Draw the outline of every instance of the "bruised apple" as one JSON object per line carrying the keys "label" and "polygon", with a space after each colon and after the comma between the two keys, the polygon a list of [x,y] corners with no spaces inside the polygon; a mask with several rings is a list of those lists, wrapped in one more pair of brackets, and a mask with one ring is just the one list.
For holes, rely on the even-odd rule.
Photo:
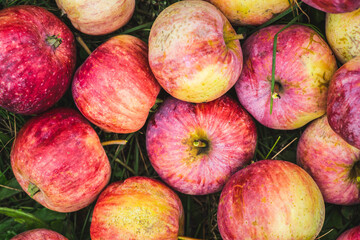
{"label": "bruised apple", "polygon": [[110,164],[103,148],[95,131],[83,116],[75,110],[66,108],[58,108],[46,112],[29,120],[21,129],[17,135],[12,147],[11,154],[11,163],[12,169],[16,178],[23,190],[35,200],[44,206],[52,210],[60,212],[72,212],[84,208],[94,201],[98,195],[108,182],[111,174]]}
{"label": "bruised apple", "polygon": [[135,0],[108,0],[104,1],[92,0],[56,0],[57,5],[62,11],[68,17],[75,28],[84,33],[91,35],[101,35],[113,32],[126,24],[131,18],[134,12],[135,6]]}
{"label": "bruised apple", "polygon": [[251,117],[242,107],[239,103],[225,95],[215,100],[207,103],[194,104],[171,98],[167,99],[152,117],[147,127],[146,138],[146,147],[151,164],[162,179],[174,189],[183,193],[194,195],[201,195],[213,193],[219,191],[232,174],[251,161],[255,151],[257,136],[255,123]]}
{"label": "bruised apple", "polygon": [[0,11],[0,106],[9,111],[19,114],[33,114],[42,112],[48,109],[56,103],[63,95],[69,86],[75,66],[76,58],[76,49],[73,35],[69,28],[59,19],[55,15],[44,9],[39,7],[27,5],[8,7]]}
{"label": "bruised apple", "polygon": [[169,94],[178,99],[185,101],[197,103],[206,102],[216,99],[226,93],[236,82],[240,74],[242,67],[242,52],[238,38],[235,31],[224,15],[214,6],[208,2],[197,0],[190,0],[188,1],[182,1],[172,4],[160,13],[151,28],[149,39],[149,60],[150,66],[156,78],[160,84]]}
{"label": "bruised apple", "polygon": [[128,35],[120,35],[111,38],[97,48],[85,61],[78,69],[75,74],[72,85],[72,94],[77,107],[84,116],[90,121],[101,128],[109,132],[124,133],[134,132],[140,129],[145,123],[151,108],[155,103],[157,95],[160,91],[160,87],[153,75],[149,66],[148,60],[147,45],[141,40],[135,37]]}
{"label": "bruised apple", "polygon": [[360,181],[360,150],[352,146],[346,142],[337,134],[332,130],[328,123],[327,116],[324,116],[312,122],[301,135],[297,148],[297,163],[301,166],[311,175],[319,187],[323,195],[325,201],[329,203],[341,205],[348,205],[360,203],[360,193],[359,189]]}
{"label": "bruised apple", "polygon": [[278,160],[261,160],[250,165],[240,170],[229,179],[221,193],[219,201],[217,216],[217,221],[221,236],[225,240],[241,240],[254,239],[258,240],[277,239],[286,240],[303,239],[314,240],[319,233],[323,225],[325,216],[325,211],[324,200],[318,187],[314,181],[307,172],[300,167],[290,162]]}
{"label": "bruised apple", "polygon": [[178,235],[182,235],[184,231],[184,213],[182,204],[178,196],[169,187],[157,180],[146,177],[130,177],[123,181],[115,182],[109,185],[100,195],[94,208],[90,229],[90,235],[92,240],[99,240],[110,239],[125,240],[129,239],[138,240],[156,240],[161,239],[174,240],[178,240]]}
{"label": "bruised apple", "polygon": [[[244,56],[244,67],[240,77],[235,86],[236,92],[240,102],[249,113],[262,124],[269,128],[287,130],[300,128],[309,122],[325,114],[326,110],[328,85],[333,74],[337,68],[336,59],[330,48],[325,41],[312,29],[308,27],[300,25],[293,25],[285,29],[285,25],[273,25],[261,29],[247,38],[243,46]],[[282,29],[284,30],[278,34],[277,42],[274,89],[273,93],[271,92],[272,84],[272,74],[273,44],[275,35]],[[270,109],[271,97],[273,100],[272,113]]]}
{"label": "bruised apple", "polygon": [[19,234],[10,239],[11,240],[68,240],[67,238],[60,234],[54,231],[47,229],[32,229],[34,230],[29,230]]}
{"label": "bruised apple", "polygon": [[293,3],[293,0],[269,0],[265,1],[261,0],[208,0],[213,4],[219,8],[229,20],[232,24],[237,25],[258,25],[262,24],[271,19],[277,15],[290,8]]}

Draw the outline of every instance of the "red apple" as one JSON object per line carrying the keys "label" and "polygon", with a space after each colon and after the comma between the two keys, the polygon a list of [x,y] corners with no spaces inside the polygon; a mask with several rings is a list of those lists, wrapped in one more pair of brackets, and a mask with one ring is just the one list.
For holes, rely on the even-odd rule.
{"label": "red apple", "polygon": [[110,165],[108,159],[96,133],[89,123],[76,111],[72,109],[62,108],[58,108],[44,113],[29,120],[21,129],[17,135],[12,147],[11,156],[11,163],[12,169],[16,178],[23,190],[35,200],[44,206],[52,210],[60,212],[69,212],[76,211],[87,206],[96,199],[101,190],[105,187],[109,180],[111,172]]}
{"label": "red apple", "polygon": [[326,37],[337,58],[340,62],[344,63],[357,56],[360,56],[360,8],[351,12],[336,14],[326,14],[325,23]]}
{"label": "red apple", "polygon": [[358,227],[354,227],[342,233],[336,240],[356,240],[360,239],[360,226],[356,226]]}
{"label": "red apple", "polygon": [[152,165],[161,178],[174,189],[183,193],[195,195],[201,195],[213,193],[219,191],[232,174],[251,161],[255,151],[257,136],[255,123],[251,117],[238,102],[225,95],[215,100],[207,103],[194,104],[171,98],[167,99],[156,112],[147,127],[146,138],[146,144],[148,155]]}
{"label": "red apple", "polygon": [[0,11],[0,106],[12,112],[20,114],[31,114],[43,112],[55,104],[63,95],[69,86],[75,66],[76,52],[73,34],[65,24],[53,14],[42,8],[34,6],[24,5],[6,8]]}
{"label": "red apple", "polygon": [[217,213],[218,225],[221,235],[224,240],[231,240],[254,239],[258,240],[273,239],[289,240],[302,239],[314,240],[319,233],[323,225],[325,214],[324,200],[319,189],[313,179],[300,167],[290,162],[278,160],[263,160],[254,163],[239,171],[232,176],[226,184],[221,194]]}
{"label": "red apple", "polygon": [[319,10],[330,13],[341,13],[354,11],[360,7],[360,1],[358,0],[303,0],[303,2]]}
{"label": "red apple", "polygon": [[128,133],[137,131],[144,125],[149,113],[150,108],[155,104],[156,98],[161,88],[152,74],[148,61],[147,46],[141,39],[128,35],[119,35],[108,40],[97,48],[85,61],[78,69],[73,79],[72,92],[74,100],[78,108],[87,119],[104,130],[111,132],[122,133]]}
{"label": "red apple", "polygon": [[235,25],[259,25],[264,23],[271,19],[278,14],[279,14],[288,9],[293,4],[293,0],[269,0],[265,1],[261,0],[207,0],[209,1],[220,9],[229,20],[229,21]]}
{"label": "red apple", "polygon": [[346,63],[340,68],[336,72],[331,80],[329,88],[327,104],[327,114],[329,123],[332,129],[350,144],[360,149],[360,119],[359,115],[360,111],[360,103],[359,99],[360,93],[360,56],[353,59]]}
{"label": "red apple", "polygon": [[162,87],[172,96],[181,100],[196,103],[207,102],[215,99],[226,93],[236,82],[240,74],[242,67],[242,51],[234,29],[224,15],[214,6],[208,2],[197,0],[190,0],[175,3],[164,9],[156,19],[151,29],[149,39],[149,61],[152,71]]}
{"label": "red apple", "polygon": [[93,212],[90,230],[90,235],[92,240],[115,239],[119,240],[136,239],[156,240],[161,239],[176,240],[179,234],[183,234],[184,222],[184,214],[182,204],[178,196],[168,187],[157,180],[145,177],[131,177],[123,181],[115,182],[108,186],[101,194],[98,199]]}
{"label": "red apple", "polygon": [[[336,60],[331,50],[325,41],[312,29],[308,27],[300,25],[293,25],[287,28],[279,34],[277,40],[275,80],[274,95],[271,94],[273,47],[274,37],[285,25],[273,25],[262,29],[247,38],[243,46],[244,54],[244,68],[238,81],[235,86],[236,91],[241,104],[248,110],[250,114],[262,124],[270,128],[287,130],[291,129],[295,129],[303,126],[312,120],[324,115],[326,110],[326,100],[329,81],[337,68]],[[273,103],[272,114],[270,111],[270,106],[271,98],[273,98]]]}
{"label": "red apple", "polygon": [[114,31],[120,28],[126,24],[131,18],[133,14],[135,7],[135,0],[108,0],[104,1],[92,0],[56,0],[57,5],[62,11],[71,21],[74,27],[84,33],[92,35],[100,35],[109,33]]}
{"label": "red apple", "polygon": [[19,234],[10,239],[12,240],[68,240],[67,238],[60,234],[54,231],[47,229],[32,229],[34,230],[29,230],[25,232]]}
{"label": "red apple", "polygon": [[332,130],[328,123],[326,114],[310,124],[302,134],[297,147],[297,163],[301,166],[311,175],[319,187],[326,202],[334,204],[345,205],[356,204],[360,203],[360,195],[358,187],[360,183],[359,172],[360,174],[360,150],[348,144],[338,135]]}

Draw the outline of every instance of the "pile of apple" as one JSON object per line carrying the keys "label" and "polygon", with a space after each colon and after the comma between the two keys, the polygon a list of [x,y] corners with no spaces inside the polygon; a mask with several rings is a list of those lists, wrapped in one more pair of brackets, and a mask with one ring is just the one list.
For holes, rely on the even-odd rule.
{"label": "pile of apple", "polygon": [[[237,34],[232,25],[260,25],[289,8],[294,2],[286,0],[269,1],[269,5],[248,1],[242,5],[240,1],[202,0],[187,0],[172,4],[160,13],[151,28],[148,44],[136,37],[128,35],[118,35],[106,40],[76,69],[76,51],[73,33],[62,21],[43,8],[27,5],[10,7],[0,11],[0,106],[15,114],[33,115],[16,136],[12,147],[11,164],[15,176],[22,188],[30,197],[51,210],[62,212],[73,212],[88,206],[97,199],[92,216],[90,232],[91,239],[191,239],[184,237],[184,210],[176,191],[191,195],[203,195],[221,192],[217,215],[218,227],[223,239],[315,239],[322,228],[325,217],[325,202],[343,205],[360,204],[360,48],[360,1],[303,0],[308,4],[326,13],[326,40],[315,29],[302,25],[269,25],[248,36],[240,47],[240,41],[244,36]],[[146,125],[146,147],[149,160],[162,181],[142,176],[133,177],[109,184],[111,172],[109,161],[100,139],[91,124],[109,132],[124,134],[138,131]],[[133,14],[135,1],[84,1],[56,0],[58,5],[79,31],[92,35],[103,35],[114,31],[125,25]],[[289,161],[266,159],[254,162],[257,136],[256,122],[272,129],[291,130],[307,126],[298,143],[296,164]],[[67,239],[50,230],[38,229],[20,234],[12,239]],[[77,109],[53,107],[70,87]],[[166,90],[166,98],[150,118],[148,113],[154,105],[161,89]],[[355,239],[360,233],[360,228],[344,234],[340,239]],[[237,100],[227,93],[232,87],[236,90]],[[337,60],[344,64],[338,69]]]}

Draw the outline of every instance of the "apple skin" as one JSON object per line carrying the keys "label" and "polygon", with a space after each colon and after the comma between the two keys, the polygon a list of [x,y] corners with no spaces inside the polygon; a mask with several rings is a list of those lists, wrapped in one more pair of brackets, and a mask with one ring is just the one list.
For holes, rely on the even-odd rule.
{"label": "apple skin", "polygon": [[144,126],[150,110],[155,103],[157,95],[160,91],[160,87],[153,75],[149,66],[148,60],[147,45],[141,40],[135,37],[128,35],[119,35],[108,40],[97,48],[85,61],[78,69],[75,74],[72,85],[72,93],[76,105],[82,114],[90,121],[101,128],[109,132],[124,133],[135,132]]}
{"label": "apple skin", "polygon": [[[42,112],[48,109],[56,103],[63,95],[68,88],[70,84],[76,61],[76,49],[73,35],[69,28],[54,15],[43,8],[27,5],[6,8],[0,11],[0,47],[1,51],[0,58],[0,106],[13,113],[28,115]],[[63,40],[57,48],[47,42],[47,37],[56,35]]]}
{"label": "apple skin", "polygon": [[101,35],[110,33],[124,26],[131,18],[134,12],[135,6],[135,0],[109,0],[105,1],[89,0],[56,0],[58,7],[67,15],[74,27],[85,34],[94,35]]}
{"label": "apple skin", "polygon": [[137,239],[157,240],[158,239],[177,240],[178,235],[182,235],[184,230],[184,213],[182,204],[179,198],[174,191],[158,180],[146,177],[130,177],[125,180],[112,183],[101,193],[94,208],[90,229],[91,240],[116,239],[118,240]]}
{"label": "apple skin", "polygon": [[285,25],[273,25],[262,29],[247,38],[243,46],[244,56],[244,67],[240,77],[235,86],[236,92],[240,102],[249,113],[264,126],[275,129],[288,130],[300,128],[312,120],[317,118],[325,114],[328,85],[333,73],[337,70],[336,60],[329,46],[315,31],[308,27],[300,25],[293,25],[281,32],[278,36],[276,60],[275,81],[275,86],[280,87],[274,91],[281,97],[273,99],[273,108],[270,115],[271,83],[273,42],[275,34],[282,29]]}
{"label": "apple skin", "polygon": [[[148,123],[146,134],[146,147],[150,162],[163,181],[179,192],[192,195],[203,195],[220,191],[225,183],[232,174],[251,161],[254,155],[257,141],[257,133],[255,124],[252,118],[242,107],[239,103],[225,95],[215,100],[207,103],[194,104],[171,98],[166,99]],[[207,147],[197,147],[192,144],[199,140],[205,143]]]}
{"label": "apple skin", "polygon": [[190,0],[175,3],[164,9],[156,19],[151,29],[149,39],[149,60],[150,66],[156,78],[160,84],[169,94],[178,99],[185,101],[197,103],[212,101],[226,93],[236,82],[241,72],[242,66],[242,52],[239,40],[229,40],[235,37],[236,33],[227,19],[217,8],[208,2],[197,0]]}
{"label": "apple skin", "polygon": [[342,233],[336,240],[355,240],[360,239],[360,226],[355,226],[357,227],[354,227]]}
{"label": "apple skin", "polygon": [[20,185],[28,195],[32,195],[29,191],[29,187],[33,185],[37,187],[40,191],[36,193],[32,198],[47,208],[60,212],[72,212],[84,208],[94,201],[109,181],[111,172],[110,164],[103,148],[96,133],[89,123],[76,110],[65,108],[58,108],[46,112],[29,120],[20,130],[13,144],[11,154],[11,165],[15,176]]}
{"label": "apple skin", "polygon": [[268,1],[256,0],[208,0],[213,4],[220,9],[223,13],[229,20],[232,24],[237,25],[258,25],[262,24],[271,19],[275,16],[290,8],[290,3],[293,4],[293,0],[272,0]]}
{"label": "apple skin", "polygon": [[360,118],[359,120],[360,104],[359,100],[360,92],[360,56],[359,56],[342,65],[342,67],[338,69],[331,80],[329,88],[327,103],[327,114],[329,123],[332,129],[346,141],[360,150]]}
{"label": "apple skin", "polygon": [[320,191],[316,184],[309,174],[297,165],[290,162],[278,160],[261,160],[250,165],[240,170],[232,176],[226,184],[220,196],[217,216],[220,233],[224,240],[241,240],[254,239],[258,240],[273,239],[289,240],[302,239],[314,240],[322,228],[325,216],[325,210],[324,201]]}
{"label": "apple skin", "polygon": [[341,13],[354,11],[360,7],[360,1],[356,0],[303,0],[303,2],[311,6],[312,7],[325,12],[330,13]]}
{"label": "apple skin", "polygon": [[307,171],[313,178],[319,187],[323,195],[325,202],[341,205],[350,205],[360,203],[359,187],[360,183],[356,181],[357,173],[356,167],[360,169],[358,162],[360,158],[360,150],[350,145],[346,142],[338,135],[333,131],[328,123],[326,114],[320,118],[313,121],[301,135],[297,148],[297,163]]}
{"label": "apple skin", "polygon": [[19,234],[10,239],[11,240],[68,240],[67,238],[60,234],[54,231],[47,229],[32,229],[34,230],[29,230]]}
{"label": "apple skin", "polygon": [[344,63],[357,56],[360,56],[360,8],[351,12],[336,14],[326,14],[325,23],[325,29],[326,37],[338,60],[342,63]]}

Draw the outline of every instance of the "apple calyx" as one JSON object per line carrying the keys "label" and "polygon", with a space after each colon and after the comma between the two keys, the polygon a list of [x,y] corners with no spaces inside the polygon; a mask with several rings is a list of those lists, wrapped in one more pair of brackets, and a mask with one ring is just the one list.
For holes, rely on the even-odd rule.
{"label": "apple calyx", "polygon": [[282,87],[280,83],[279,82],[275,82],[274,86],[274,90],[271,96],[274,99],[281,99],[280,93],[282,92]]}
{"label": "apple calyx", "polygon": [[60,46],[60,45],[62,42],[62,38],[59,37],[59,35],[51,35],[53,36],[49,36],[46,38],[46,42],[55,49]]}
{"label": "apple calyx", "polygon": [[356,183],[357,186],[360,190],[360,161],[356,161],[358,162],[355,162],[350,171],[349,175],[349,179],[355,183]]}
{"label": "apple calyx", "polygon": [[33,198],[34,195],[40,191],[40,189],[34,184],[30,182],[28,186],[28,189],[27,189],[29,193],[31,198]]}

